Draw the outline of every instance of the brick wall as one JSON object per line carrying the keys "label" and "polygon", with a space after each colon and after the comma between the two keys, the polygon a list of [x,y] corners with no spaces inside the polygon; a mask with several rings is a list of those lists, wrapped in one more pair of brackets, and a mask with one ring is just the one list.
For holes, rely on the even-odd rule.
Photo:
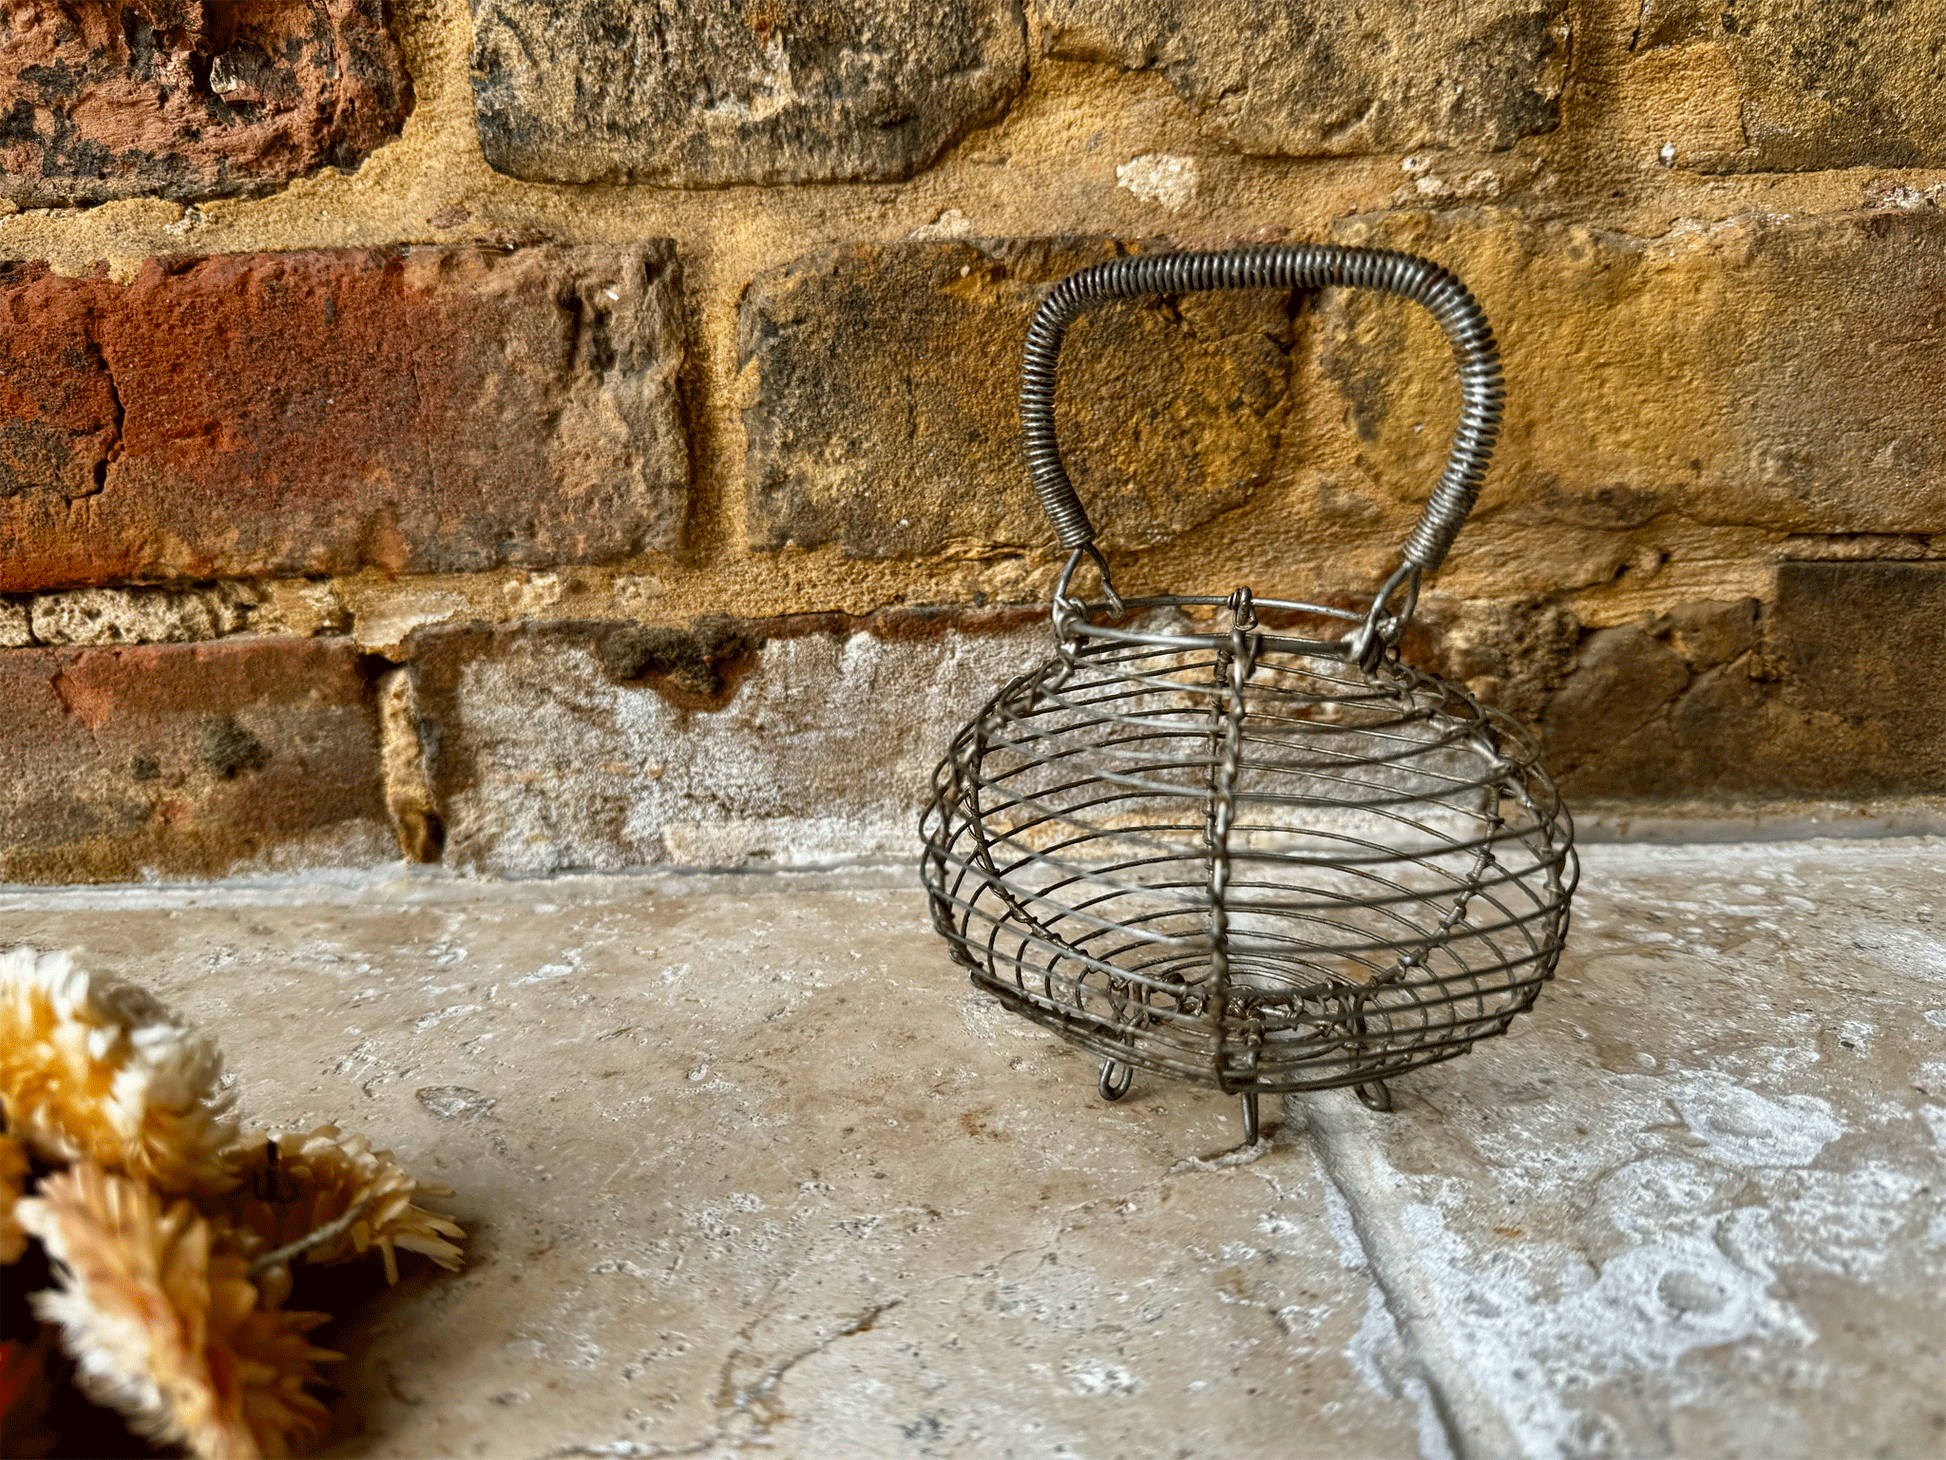
{"label": "brick wall", "polygon": [[[1946,782],[1946,59],[1935,0],[1830,7],[1807,0],[1486,0],[1467,6],[1238,0],[702,0],[675,10],[643,0],[20,3],[0,19],[0,881],[195,876],[410,858],[500,872],[809,860],[906,849],[917,795],[952,723],[1047,643],[1039,614],[1058,562],[1019,465],[1012,401],[1022,327],[1051,280],[1116,252],[1288,238],[1406,246],[1460,271],[1499,327],[1510,384],[1505,442],[1479,509],[1429,596],[1407,651],[1535,724],[1577,810],[1609,816],[1937,813]],[[1124,587],[1341,599],[1371,591],[1424,499],[1455,405],[1432,326],[1383,300],[1201,296],[1101,310],[1073,332],[1062,406],[1072,462]]]}

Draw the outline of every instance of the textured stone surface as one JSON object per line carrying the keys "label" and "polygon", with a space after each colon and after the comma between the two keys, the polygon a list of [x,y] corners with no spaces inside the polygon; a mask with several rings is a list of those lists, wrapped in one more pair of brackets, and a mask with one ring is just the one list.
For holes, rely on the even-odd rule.
{"label": "textured stone surface", "polygon": [[[1077,268],[1114,256],[1114,245],[1076,240],[1018,240],[992,243],[930,242],[851,246],[814,255],[753,281],[739,312],[740,358],[755,377],[745,420],[751,541],[761,548],[839,543],[850,556],[883,557],[938,551],[978,554],[1049,542],[1052,535],[1021,465],[1017,406],[1020,347],[1031,312],[1054,283]],[[1255,292],[1101,306],[1073,328],[1065,346],[1057,420],[1069,469],[1106,544],[1124,547],[1156,543],[1241,504],[1269,475],[1287,403],[1291,330],[1287,298]]]}
{"label": "textured stone surface", "polygon": [[968,990],[900,876],[571,879],[516,885],[417,879],[0,895],[0,941],[76,947],[85,965],[136,978],[222,1037],[249,1118],[287,1128],[339,1120],[454,1188],[472,1262],[453,1277],[406,1257],[407,1280],[322,1336],[346,1353],[335,1454],[535,1456],[778,1455],[1280,1460],[1290,1457],[1652,1455],[1704,1459],[1938,1453],[1946,1377],[1937,1316],[1946,1099],[1946,954],[1937,842],[1592,849],[1561,974],[1510,1036],[1394,1083],[1395,1114],[1371,1117],[1341,1094],[1265,1109],[1269,1141],[1237,1152],[1234,1102],[1144,1079],[1115,1107],[1096,1100],[1092,1064]]}
{"label": "textured stone surface", "polygon": [[1935,1454],[1946,1436],[1946,1351],[1934,1298],[1946,1276],[1941,1176],[1946,1176],[1946,907],[1937,843],[1591,850],[1569,953],[1529,1028],[1423,1078],[1395,1081],[1396,1114],[1375,1118],[1347,1100],[1312,1104],[1313,1128],[1388,1293],[1430,1296],[1434,1390],[1473,1421],[1476,1454],[1736,1457]]}
{"label": "textured stone surface", "polygon": [[37,264],[0,265],[0,588],[262,573],[445,571],[614,559],[676,540],[687,495],[687,452],[675,395],[683,332],[673,246],[657,242],[634,247],[390,248],[152,260],[130,284],[56,276]]}
{"label": "textured stone surface", "polygon": [[969,633],[941,621],[896,616],[865,627],[835,616],[743,624],[706,620],[686,634],[613,623],[567,623],[425,631],[408,644],[418,712],[437,728],[428,774],[446,833],[447,862],[517,876],[580,868],[611,870],[666,862],[681,865],[797,864],[909,853],[933,767],[955,728],[1008,678],[1048,655],[1052,642],[1038,613],[1027,625],[999,632]]}
{"label": "textured stone surface", "polygon": [[43,645],[194,642],[227,636],[246,626],[259,598],[246,584],[222,583],[194,589],[83,589],[35,596],[31,601],[32,640]]}
{"label": "textured stone surface", "polygon": [[[1822,533],[1931,533],[1946,521],[1946,424],[1934,404],[1946,389],[1946,212],[1862,212],[1807,219],[1745,219],[1644,241],[1573,226],[1533,224],[1506,210],[1466,210],[1444,215],[1408,213],[1345,221],[1336,231],[1342,241],[1405,247],[1434,257],[1463,277],[1487,310],[1503,343],[1508,381],[1508,417],[1480,516],[1504,510],[1520,521],[1579,528],[1634,529],[1665,513],[1694,522]],[[1448,357],[1431,323],[1395,301],[1335,293],[1323,297],[1323,361],[1360,439],[1361,467],[1386,492],[1416,500],[1439,470],[1458,396]]]}
{"label": "textured stone surface", "polygon": [[824,5],[716,0],[670,8],[647,0],[588,0],[538,7],[507,0],[472,0],[475,39],[473,80],[480,145],[492,167],[523,179],[555,182],[638,181],[687,186],[903,178],[924,167],[965,132],[1000,115],[1024,79],[1024,24],[1018,0],[846,0]]}
{"label": "textured stone surface", "polygon": [[1542,717],[1544,752],[1570,798],[1727,801],[1784,797],[1934,796],[1946,783],[1946,643],[1937,630],[1946,615],[1946,562],[1800,562],[1780,567],[1776,603],[1695,604],[1644,625],[1600,629],[1581,642],[1574,667]]}
{"label": "textured stone surface", "polygon": [[94,203],[148,194],[184,202],[262,192],[324,167],[354,168],[375,148],[396,136],[414,101],[411,83],[386,22],[385,0],[311,0],[300,4],[246,0],[242,3],[109,4],[22,0],[0,14],[0,196],[27,208]]}
{"label": "textured stone surface", "polygon": [[0,822],[8,829],[0,850],[0,881],[79,882],[218,875],[229,871],[372,862],[394,855],[382,795],[372,691],[356,650],[344,640],[273,639],[222,644],[81,649],[12,648],[0,656]]}
{"label": "textured stone surface", "polygon": [[1399,152],[1422,147],[1507,148],[1520,138],[1554,130],[1570,48],[1566,0],[1494,0],[1457,7],[1418,0],[1405,4],[1338,4],[1315,0],[1038,0],[1043,51],[1052,56],[1161,70],[1211,131],[1248,152],[1300,156]]}
{"label": "textured stone surface", "polygon": [[1705,0],[1644,0],[1631,47],[1639,55],[1672,48],[1717,51],[1732,76],[1742,133],[1740,145],[1700,149],[1679,162],[1706,172],[1805,171],[1862,166],[1905,168],[1946,166],[1946,25],[1934,0],[1875,0],[1871,3],[1807,4],[1800,0],[1745,0],[1732,6]]}

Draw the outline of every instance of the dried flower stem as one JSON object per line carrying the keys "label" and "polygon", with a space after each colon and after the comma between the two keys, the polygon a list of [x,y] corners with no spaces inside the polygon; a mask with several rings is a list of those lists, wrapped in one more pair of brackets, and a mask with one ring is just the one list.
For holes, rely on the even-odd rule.
{"label": "dried flower stem", "polygon": [[289,1243],[255,1259],[246,1270],[246,1278],[253,1280],[274,1267],[285,1265],[308,1250],[332,1241],[351,1229],[369,1208],[376,1193],[367,1193],[340,1217]]}

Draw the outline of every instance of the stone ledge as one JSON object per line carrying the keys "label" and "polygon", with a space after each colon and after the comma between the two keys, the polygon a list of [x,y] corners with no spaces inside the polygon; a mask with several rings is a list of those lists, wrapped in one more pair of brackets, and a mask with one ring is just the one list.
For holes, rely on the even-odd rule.
{"label": "stone ledge", "polygon": [[1114,1107],[1095,1099],[1093,1064],[965,987],[906,877],[563,878],[513,885],[429,875],[249,886],[0,893],[0,941],[75,947],[84,966],[137,980],[222,1039],[251,1120],[296,1130],[338,1120],[456,1189],[470,1267],[454,1277],[408,1268],[405,1286],[319,1338],[349,1355],[331,1453],[371,1456],[716,1453],[762,1443],[787,1456],[1102,1454],[1145,1460],[1603,1453],[1696,1459],[1933,1453],[1940,1433],[1941,1131],[1946,1125],[1940,844],[1591,849],[1561,974],[1509,1036],[1395,1082],[1396,1113],[1369,1117],[1342,1095],[1264,1107],[1270,1141],[1238,1153],[1234,1100],[1143,1079]]}

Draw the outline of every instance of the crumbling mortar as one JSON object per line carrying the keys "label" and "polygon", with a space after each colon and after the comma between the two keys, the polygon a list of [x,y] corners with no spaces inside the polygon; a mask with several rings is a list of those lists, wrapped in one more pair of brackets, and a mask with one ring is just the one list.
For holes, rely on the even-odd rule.
{"label": "crumbling mortar", "polygon": [[438,806],[431,774],[432,752],[438,729],[420,711],[409,669],[372,656],[380,745],[380,764],[385,803],[403,856],[410,862],[425,864],[440,862],[444,850],[446,821]]}

